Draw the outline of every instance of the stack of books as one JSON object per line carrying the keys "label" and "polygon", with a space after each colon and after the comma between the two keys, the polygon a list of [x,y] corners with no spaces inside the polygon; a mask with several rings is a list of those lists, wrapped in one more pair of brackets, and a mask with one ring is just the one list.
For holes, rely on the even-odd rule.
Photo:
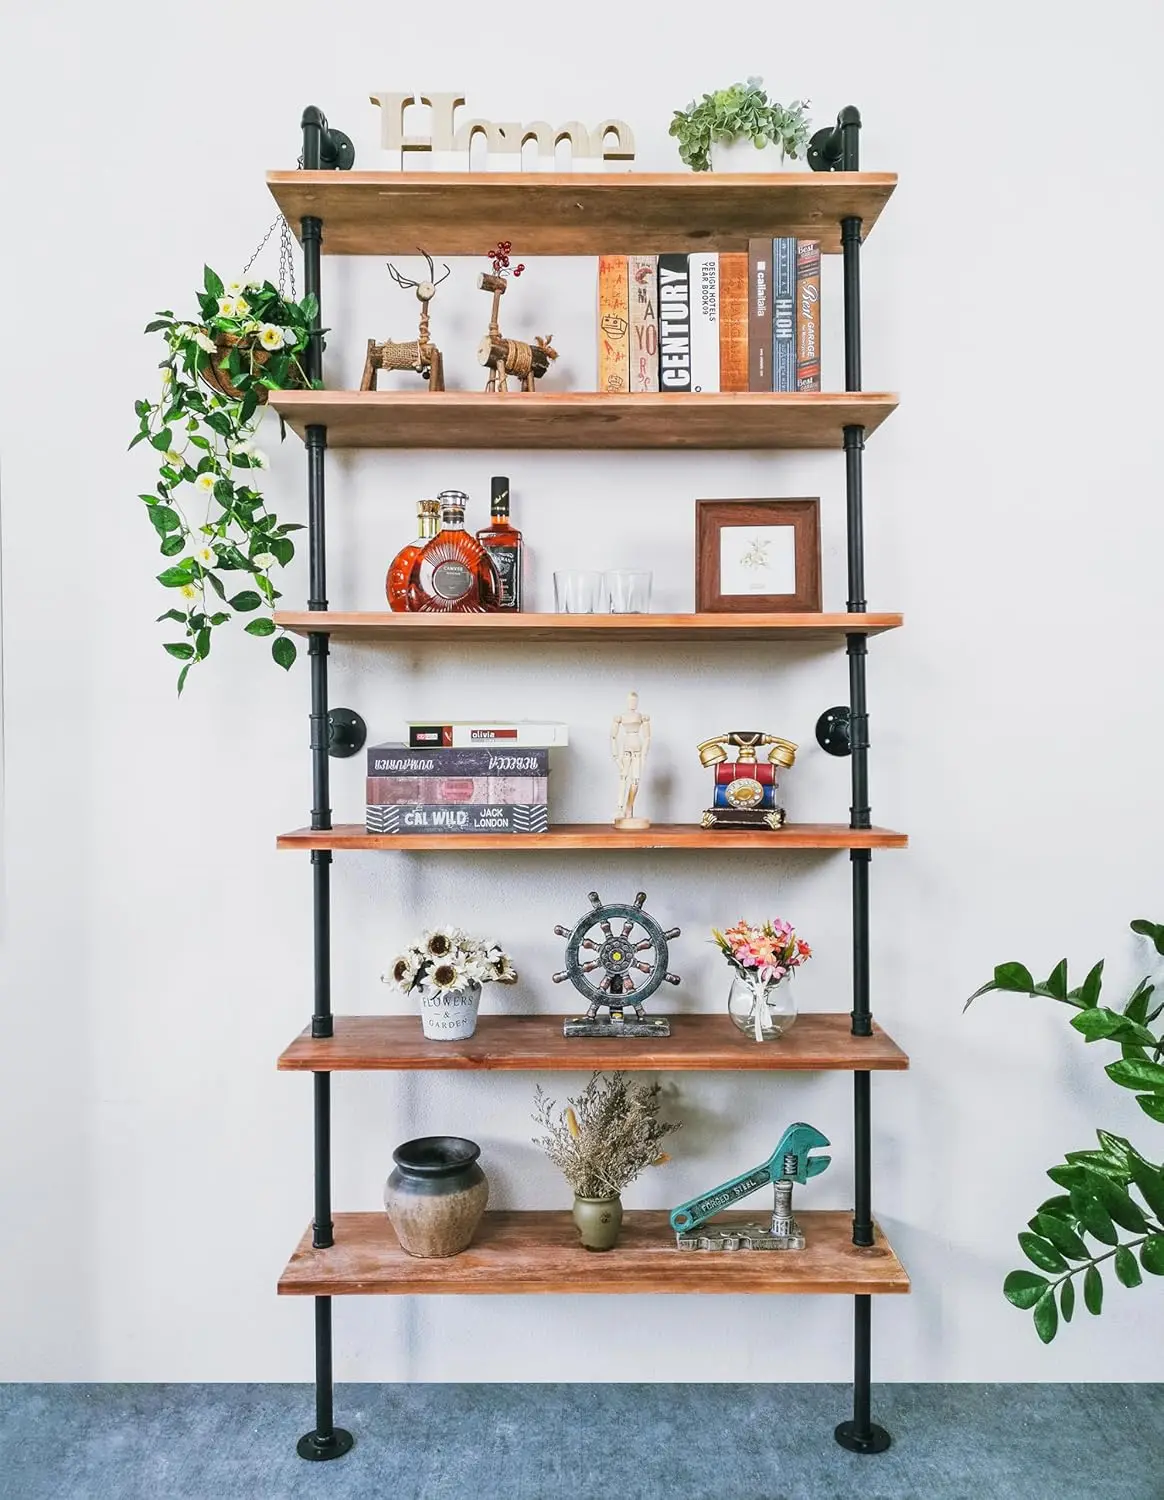
{"label": "stack of books", "polygon": [[598,390],[609,393],[670,392],[820,391],[821,387],[820,246],[818,241],[781,238],[751,240],[748,253],[704,253],[599,257],[598,301]]}
{"label": "stack of books", "polygon": [[427,833],[535,833],[548,831],[549,749],[568,744],[567,726],[561,723],[500,722],[410,723],[407,743],[387,743],[367,749],[366,828],[372,834]]}

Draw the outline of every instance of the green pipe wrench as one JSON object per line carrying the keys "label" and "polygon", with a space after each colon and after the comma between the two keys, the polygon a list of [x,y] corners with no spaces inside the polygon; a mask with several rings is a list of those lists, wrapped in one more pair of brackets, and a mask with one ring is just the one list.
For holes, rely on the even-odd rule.
{"label": "green pipe wrench", "polygon": [[797,1122],[788,1127],[771,1156],[765,1163],[676,1208],[670,1215],[670,1224],[677,1233],[686,1232],[765,1185],[781,1180],[803,1184],[826,1169],[832,1159],[828,1155],[814,1156],[808,1154],[815,1148],[831,1144],[823,1134],[807,1123]]}

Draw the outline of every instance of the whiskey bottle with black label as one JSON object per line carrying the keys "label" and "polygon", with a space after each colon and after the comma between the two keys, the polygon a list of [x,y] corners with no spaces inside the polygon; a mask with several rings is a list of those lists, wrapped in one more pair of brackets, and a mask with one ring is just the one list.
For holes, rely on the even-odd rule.
{"label": "whiskey bottle with black label", "polygon": [[463,527],[467,494],[457,490],[440,491],[442,529],[424,545],[412,566],[408,592],[408,609],[417,612],[493,612],[500,608],[500,578],[490,555]]}
{"label": "whiskey bottle with black label", "polygon": [[476,533],[477,540],[490,556],[496,568],[500,583],[500,596],[499,609],[507,611],[522,611],[522,595],[523,540],[521,531],[511,524],[509,480],[503,476],[494,476],[491,481],[491,524]]}

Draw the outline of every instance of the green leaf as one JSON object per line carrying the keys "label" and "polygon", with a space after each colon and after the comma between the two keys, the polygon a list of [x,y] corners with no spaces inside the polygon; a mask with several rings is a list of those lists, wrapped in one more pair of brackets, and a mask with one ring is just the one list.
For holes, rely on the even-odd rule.
{"label": "green leaf", "polygon": [[1131,930],[1136,934],[1149,937],[1153,943],[1158,954],[1164,956],[1164,924],[1157,924],[1145,919],[1137,919],[1130,924]]}
{"label": "green leaf", "polygon": [[194,648],[186,643],[164,643],[164,650],[174,657],[180,660],[188,660],[193,658],[195,654]]}
{"label": "green leaf", "polygon": [[180,697],[190,668],[189,663],[182,667],[177,680],[177,692]]}
{"label": "green leaf", "polygon": [[1130,1163],[1133,1180],[1151,1211],[1160,1222],[1164,1223],[1164,1169],[1156,1167],[1137,1156],[1133,1156]]}
{"label": "green leaf", "polygon": [[274,634],[277,627],[272,619],[265,617],[260,617],[249,622],[245,627],[246,633],[262,637]]}
{"label": "green leaf", "polygon": [[[1135,1024],[1123,1015],[1101,1007],[1080,1010],[1069,1023],[1090,1042],[1103,1039],[1114,1039],[1122,1032],[1128,1032],[1128,1041],[1139,1040]],[[1152,1041],[1149,1033],[1143,1033]]]}
{"label": "green leaf", "polygon": [[149,509],[149,519],[159,534],[163,535],[167,532],[176,530],[181,527],[181,520],[177,512],[170,507],[160,503],[153,503]]}
{"label": "green leaf", "polygon": [[1087,1268],[1084,1278],[1084,1288],[1083,1292],[1085,1305],[1092,1315],[1097,1316],[1101,1313],[1103,1300],[1103,1285],[1101,1275],[1097,1266],[1093,1264]]}
{"label": "green leaf", "polygon": [[1147,1090],[1157,1093],[1164,1093],[1164,1066],[1147,1060],[1133,1059],[1122,1059],[1107,1066],[1105,1070],[1110,1079],[1122,1087],[1137,1090]]}
{"label": "green leaf", "polygon": [[1050,997],[1064,1000],[1067,996],[1067,961],[1065,957],[1059,963],[1045,982],[1042,987]]}
{"label": "green leaf", "polygon": [[1068,1164],[1066,1165],[1058,1165],[1048,1170],[1047,1175],[1054,1183],[1072,1192],[1074,1202],[1074,1190],[1082,1185],[1084,1174],[1081,1168]]}
{"label": "green leaf", "polygon": [[1077,1189],[1071,1193],[1071,1201],[1076,1213],[1076,1219],[1085,1231],[1103,1243],[1110,1245],[1118,1243],[1119,1236],[1111,1217],[1103,1206],[1093,1197],[1087,1195],[1083,1189]]}
{"label": "green leaf", "polygon": [[160,547],[160,552],[167,557],[175,556],[182,551],[186,541],[181,534],[171,534],[163,538]]}
{"label": "green leaf", "polygon": [[259,607],[262,602],[261,596],[253,590],[243,590],[227,601],[233,609],[240,612],[251,611]]}
{"label": "green leaf", "polygon": [[1164,1095],[1158,1094],[1137,1096],[1137,1102],[1143,1111],[1151,1118],[1159,1123],[1164,1123]]}
{"label": "green leaf", "polygon": [[1053,1273],[1061,1272],[1067,1269],[1067,1263],[1049,1240],[1028,1232],[1018,1234],[1018,1242],[1027,1258],[1041,1270]]}
{"label": "green leaf", "polygon": [[1075,1304],[1075,1290],[1072,1278],[1068,1278],[1060,1284],[1060,1310],[1064,1323],[1070,1323],[1074,1312]]}
{"label": "green leaf", "polygon": [[1151,1234],[1144,1242],[1140,1249],[1140,1261],[1144,1270],[1154,1275],[1164,1275],[1164,1234]]}
{"label": "green leaf", "polygon": [[229,621],[231,617],[229,613],[223,612],[210,616],[210,625],[217,627]]}
{"label": "green leaf", "polygon": [[210,648],[210,629],[205,626],[198,630],[195,640],[195,647],[197,659],[202,660],[208,656]]}
{"label": "green leaf", "polygon": [[1087,1008],[1093,1007],[1097,1004],[1101,989],[1104,961],[1100,960],[1089,972],[1079,992],[1079,998],[1082,1005]]}
{"label": "green leaf", "polygon": [[287,566],[293,558],[295,552],[294,545],[290,540],[284,537],[272,536],[267,543],[267,548],[277,559],[282,566]]}
{"label": "green leaf", "polygon": [[157,617],[156,622],[161,622],[165,620],[172,620],[181,623],[185,623],[187,617],[183,612],[176,609],[171,609]]}
{"label": "green leaf", "polygon": [[297,649],[293,640],[284,635],[275,640],[272,645],[272,655],[275,661],[286,670],[290,669],[297,657]]}
{"label": "green leaf", "polygon": [[994,983],[997,988],[1004,991],[1022,993],[1029,993],[1036,988],[1031,974],[1021,963],[1011,962],[996,966],[994,974]]}
{"label": "green leaf", "polygon": [[1070,1195],[1057,1195],[1043,1202],[1037,1210],[1037,1214],[1052,1215],[1059,1218],[1068,1219],[1076,1217]]}
{"label": "green leaf", "polygon": [[192,559],[188,559],[167,569],[157,576],[157,581],[165,587],[180,587],[192,581],[194,574],[194,563]]}
{"label": "green leaf", "polygon": [[1044,1294],[1049,1284],[1046,1278],[1036,1273],[1025,1270],[1015,1270],[1006,1277],[1003,1286],[1004,1297],[1014,1306],[1022,1310],[1030,1310]]}
{"label": "green leaf", "polygon": [[1124,1008],[1124,1013],[1129,1019],[1141,1024],[1146,1024],[1151,997],[1155,987],[1144,978],[1139,984]]}
{"label": "green leaf", "polygon": [[1118,1279],[1126,1288],[1133,1288],[1143,1283],[1140,1268],[1132,1251],[1126,1245],[1122,1245],[1117,1249],[1114,1259],[1115,1271]]}
{"label": "green leaf", "polygon": [[1053,1293],[1049,1291],[1035,1304],[1033,1312],[1034,1327],[1042,1343],[1049,1344],[1054,1338],[1058,1328],[1058,1315]]}
{"label": "green leaf", "polygon": [[204,266],[204,285],[207,295],[217,300],[223,296],[223,283],[220,277],[208,266]]}
{"label": "green leaf", "polygon": [[1090,1258],[1089,1253],[1084,1243],[1070,1226],[1060,1219],[1051,1215],[1037,1214],[1032,1222],[1036,1233],[1046,1239],[1062,1254],[1070,1259],[1079,1260],[1086,1260]]}
{"label": "green leaf", "polygon": [[225,588],[221,581],[214,572],[206,572],[204,575],[204,580],[210,583],[214,591],[220,599],[225,599]]}
{"label": "green leaf", "polygon": [[170,427],[163,427],[159,432],[150,437],[150,443],[157,450],[164,453],[172,447],[172,433]]}
{"label": "green leaf", "polygon": [[1115,1223],[1134,1233],[1143,1233],[1147,1227],[1147,1220],[1139,1207],[1124,1189],[1109,1179],[1097,1177],[1097,1181],[1103,1185],[1096,1195]]}

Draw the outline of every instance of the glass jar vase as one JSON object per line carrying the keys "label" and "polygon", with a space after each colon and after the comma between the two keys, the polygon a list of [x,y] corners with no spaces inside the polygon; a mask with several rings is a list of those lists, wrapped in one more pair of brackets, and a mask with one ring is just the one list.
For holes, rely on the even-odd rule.
{"label": "glass jar vase", "polygon": [[797,1011],[788,977],[775,981],[764,982],[758,979],[747,979],[737,974],[733,979],[728,998],[728,1014],[734,1025],[742,1032],[758,1042],[775,1040],[785,1033],[795,1022]]}

